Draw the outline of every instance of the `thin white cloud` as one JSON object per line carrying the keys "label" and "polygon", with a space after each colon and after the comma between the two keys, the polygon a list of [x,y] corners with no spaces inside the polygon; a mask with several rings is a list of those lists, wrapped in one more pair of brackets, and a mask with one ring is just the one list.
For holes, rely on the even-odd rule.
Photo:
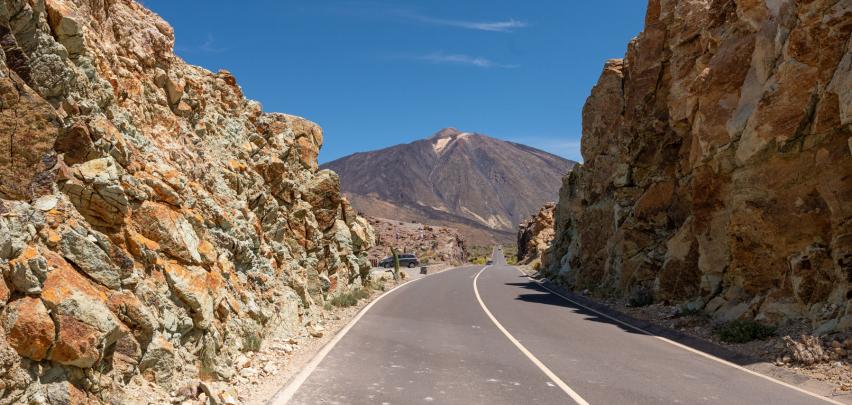
{"label": "thin white cloud", "polygon": [[217,47],[215,43],[215,39],[211,33],[208,33],[207,38],[200,46],[199,48],[202,52],[209,53],[218,53],[223,52],[227,50],[227,48],[223,48]]}
{"label": "thin white cloud", "polygon": [[526,27],[528,23],[519,20],[511,19],[505,21],[487,22],[444,19],[434,18],[427,16],[414,13],[403,13],[402,15],[409,18],[425,23],[429,24],[454,27],[473,30],[497,32],[511,32],[517,29]]}
{"label": "thin white cloud", "polygon": [[328,4],[326,9],[334,12],[347,14],[360,17],[381,18],[392,18],[404,22],[414,21],[431,25],[452,27],[471,30],[494,32],[511,32],[528,26],[527,22],[513,18],[497,21],[480,21],[463,19],[443,18],[438,18],[424,14],[411,7],[401,6],[391,6],[382,2],[354,0]]}
{"label": "thin white cloud", "polygon": [[453,64],[474,66],[484,68],[517,68],[518,65],[501,64],[486,58],[462,54],[450,54],[442,52],[434,52],[428,54],[404,56],[407,59],[419,60],[437,64]]}

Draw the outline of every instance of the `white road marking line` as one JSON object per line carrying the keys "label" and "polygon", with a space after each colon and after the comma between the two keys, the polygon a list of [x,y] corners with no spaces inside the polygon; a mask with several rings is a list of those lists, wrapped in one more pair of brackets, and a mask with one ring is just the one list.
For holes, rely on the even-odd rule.
{"label": "white road marking line", "polygon": [[550,379],[558,386],[579,405],[589,405],[589,403],[573,390],[544,364],[528,350],[515,338],[509,333],[489,310],[482,299],[477,286],[477,281],[480,275],[483,271],[492,266],[485,266],[475,276],[473,282],[474,291],[477,299],[480,305],[486,314],[500,331],[535,365]]}
{"label": "white road marking line", "polygon": [[658,339],[675,346],[706,358],[756,376],[794,390],[812,397],[817,398],[836,405],[845,405],[845,404],[779,380],[743,367],[723,359],[660,336],[654,334],[637,326],[628,323],[584,305],[556,291],[533,279],[518,268],[512,266],[519,272],[543,288],[560,297],[578,306],[611,320],[647,335]]}
{"label": "white road marking line", "polygon": [[429,274],[399,285],[384,293],[371,302],[360,311],[332,340],[328,342],[306,366],[281,390],[266,404],[270,405],[284,405],[288,403],[299,389],[315,370],[322,361],[335,346],[364,315],[379,301],[393,292],[401,288],[423,279],[468,266],[460,266],[435,273]]}

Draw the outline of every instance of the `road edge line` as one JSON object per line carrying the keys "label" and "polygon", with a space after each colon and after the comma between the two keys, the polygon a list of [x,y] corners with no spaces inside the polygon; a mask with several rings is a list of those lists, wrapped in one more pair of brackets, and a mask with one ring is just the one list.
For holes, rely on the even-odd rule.
{"label": "road edge line", "polygon": [[516,266],[512,266],[523,275],[527,277],[538,285],[556,295],[578,306],[611,320],[647,335],[658,339],[685,350],[706,358],[775,383],[782,386],[792,389],[806,395],[837,405],[848,405],[830,398],[804,389],[774,378],[770,376],[754,371],[731,362],[666,338],[650,332],[642,328],[601,312],[576,301],[548,287],[537,280],[533,279]]}
{"label": "road edge line", "polygon": [[477,283],[479,276],[487,269],[492,266],[484,266],[477,274],[474,278],[473,283],[474,291],[477,299],[482,309],[499,330],[509,339],[511,343],[535,365],[549,378],[555,382],[573,401],[580,405],[590,405],[581,396],[572,389],[524,346],[513,336],[508,331],[496,318],[490,311],[485,304],[478,290]]}
{"label": "road edge line", "polygon": [[379,301],[400,288],[407,286],[429,277],[469,266],[458,266],[418,278],[399,285],[381,294],[359,311],[354,318],[327,343],[322,348],[298,374],[289,381],[270,399],[265,403],[269,405],[287,405],[298,390],[310,376],[321,362],[336,345],[363,316]]}

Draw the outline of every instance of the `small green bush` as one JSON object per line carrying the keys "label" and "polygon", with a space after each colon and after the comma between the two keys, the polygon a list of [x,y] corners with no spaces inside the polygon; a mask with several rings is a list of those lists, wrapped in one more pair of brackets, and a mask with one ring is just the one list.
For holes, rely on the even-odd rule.
{"label": "small green bush", "polygon": [[357,299],[350,293],[343,293],[345,294],[340,294],[332,298],[331,305],[343,308],[353,306],[357,304]]}
{"label": "small green bush", "polygon": [[358,300],[369,298],[370,294],[366,289],[360,288],[355,290],[352,293],[354,297]]}
{"label": "small green bush", "polygon": [[737,320],[725,323],[716,328],[716,332],[722,341],[730,343],[744,343],[756,340],[762,340],[775,335],[777,328],[771,325],[765,325],[755,321],[747,320]]}
{"label": "small green bush", "polygon": [[350,307],[356,305],[360,299],[364,299],[369,297],[370,293],[365,289],[359,288],[349,292],[337,295],[331,299],[331,305],[338,307]]}

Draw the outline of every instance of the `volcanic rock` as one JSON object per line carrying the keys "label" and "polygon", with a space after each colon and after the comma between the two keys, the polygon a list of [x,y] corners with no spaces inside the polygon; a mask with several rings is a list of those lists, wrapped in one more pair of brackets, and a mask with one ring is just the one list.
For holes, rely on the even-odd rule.
{"label": "volcanic rock", "polygon": [[50,0],[0,2],[0,185],[0,322],[7,333],[0,340],[0,403],[106,402],[149,387],[146,379],[164,390],[183,381],[227,380],[234,375],[232,360],[270,336],[285,338],[304,336],[329,297],[359,287],[370,267],[366,252],[376,239],[366,219],[358,217],[340,193],[338,177],[330,171],[318,171],[316,159],[323,142],[322,128],[303,118],[263,111],[257,102],[245,99],[235,77],[226,71],[213,72],[187,64],[173,53],[174,31],[164,20],[135,1]]}
{"label": "volcanic rock", "polygon": [[517,240],[517,258],[519,263],[530,263],[536,260],[541,261],[554,236],[554,215],[556,204],[552,202],[544,205],[539,212],[519,224]]}
{"label": "volcanic rock", "polygon": [[556,212],[556,230],[548,261],[548,275],[578,289],[598,289],[623,297],[649,290],[657,301],[696,303],[716,319],[753,318],[769,322],[805,317],[823,330],[848,329],[852,323],[852,158],[849,148],[852,120],[852,44],[852,12],[847,1],[788,2],[684,0],[670,1],[650,0],[644,31],[629,44],[624,59],[608,61],[584,108],[582,147],[584,164],[564,179]]}

